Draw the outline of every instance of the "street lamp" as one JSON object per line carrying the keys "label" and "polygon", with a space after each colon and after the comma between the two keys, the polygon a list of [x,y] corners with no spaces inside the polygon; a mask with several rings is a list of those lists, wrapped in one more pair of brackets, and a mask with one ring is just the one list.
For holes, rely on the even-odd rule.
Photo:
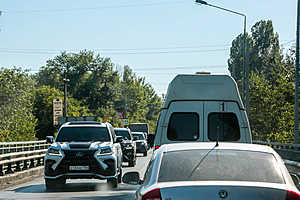
{"label": "street lamp", "polygon": [[[248,113],[249,105],[249,87],[248,85],[249,73],[247,65],[247,61],[246,56],[247,52],[246,43],[246,15],[242,13],[241,13],[231,10],[217,6],[210,4],[205,1],[201,0],[195,0],[196,4],[204,5],[209,6],[226,11],[232,13],[239,15],[244,17],[244,35],[243,40],[244,40],[243,59],[243,79],[242,92],[242,96],[244,103],[246,99],[246,106],[247,113]],[[245,97],[245,87],[246,89],[246,98]],[[247,77],[246,74],[246,70],[247,72]]]}

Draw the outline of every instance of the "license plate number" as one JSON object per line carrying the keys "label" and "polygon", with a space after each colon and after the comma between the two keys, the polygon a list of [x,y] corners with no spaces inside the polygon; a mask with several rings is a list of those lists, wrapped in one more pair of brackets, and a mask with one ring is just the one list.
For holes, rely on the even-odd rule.
{"label": "license plate number", "polygon": [[84,171],[89,170],[89,166],[69,166],[69,170],[74,171]]}

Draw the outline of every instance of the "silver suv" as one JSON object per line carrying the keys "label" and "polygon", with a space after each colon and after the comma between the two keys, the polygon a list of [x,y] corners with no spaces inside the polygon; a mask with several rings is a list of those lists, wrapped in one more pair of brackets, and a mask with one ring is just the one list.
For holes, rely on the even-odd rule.
{"label": "silver suv", "polygon": [[85,179],[90,178],[103,179],[107,179],[108,184],[112,187],[116,187],[121,182],[122,172],[122,150],[119,142],[122,141],[122,137],[115,136],[114,128],[108,123],[103,123],[92,121],[75,121],[73,122],[68,122],[62,125],[59,130],[54,143],[52,135],[47,137],[47,141],[53,143],[49,148],[45,156],[45,166],[44,175],[46,188],[51,189],[66,183],[66,179]]}

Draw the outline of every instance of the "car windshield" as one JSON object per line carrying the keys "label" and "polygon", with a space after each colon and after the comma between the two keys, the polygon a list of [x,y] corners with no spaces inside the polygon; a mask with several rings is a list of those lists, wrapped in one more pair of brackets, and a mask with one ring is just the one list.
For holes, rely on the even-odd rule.
{"label": "car windshield", "polygon": [[62,142],[81,141],[85,142],[92,141],[96,141],[107,142],[111,140],[108,130],[104,127],[63,127],[59,132],[56,139],[56,142]]}
{"label": "car windshield", "polygon": [[122,136],[123,138],[128,140],[132,140],[131,136],[129,132],[125,130],[115,130],[115,134],[118,136]]}
{"label": "car windshield", "polygon": [[236,150],[213,150],[205,157],[199,165],[199,162],[202,158],[210,150],[188,150],[184,151],[177,151],[164,153],[161,164],[158,178],[158,182],[187,181],[246,181],[257,182],[280,183],[284,183],[282,175],[275,158],[272,154],[268,153]]}
{"label": "car windshield", "polygon": [[139,139],[137,140],[145,140],[144,135],[143,134],[133,133],[132,135],[137,138]]}

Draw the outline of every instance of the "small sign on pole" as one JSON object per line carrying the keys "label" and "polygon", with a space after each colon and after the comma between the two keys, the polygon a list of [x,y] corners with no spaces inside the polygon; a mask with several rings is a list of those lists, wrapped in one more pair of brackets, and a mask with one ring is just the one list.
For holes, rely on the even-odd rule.
{"label": "small sign on pole", "polygon": [[125,125],[129,125],[129,120],[127,119],[123,119],[123,124]]}
{"label": "small sign on pole", "polygon": [[54,99],[53,100],[53,124],[54,126],[58,125],[58,117],[64,116],[63,115],[63,105],[62,107],[63,102],[62,99],[58,98]]}

